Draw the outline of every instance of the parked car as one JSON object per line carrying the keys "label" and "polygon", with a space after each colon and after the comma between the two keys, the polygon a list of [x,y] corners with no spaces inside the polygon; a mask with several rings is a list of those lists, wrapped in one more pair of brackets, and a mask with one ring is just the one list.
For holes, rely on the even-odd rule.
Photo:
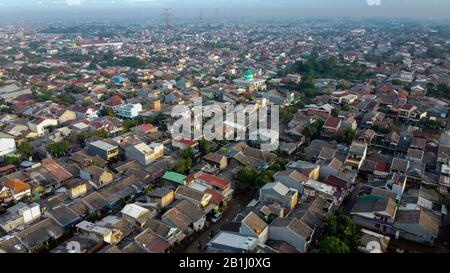
{"label": "parked car", "polygon": [[216,223],[221,219],[222,215],[222,213],[218,212],[212,217],[212,222],[215,223]]}

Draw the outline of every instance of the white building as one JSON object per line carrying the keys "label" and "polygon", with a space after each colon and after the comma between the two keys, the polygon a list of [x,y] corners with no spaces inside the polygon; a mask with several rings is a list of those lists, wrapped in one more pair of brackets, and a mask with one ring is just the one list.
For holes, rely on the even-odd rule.
{"label": "white building", "polygon": [[15,153],[16,149],[15,139],[14,136],[13,136],[3,133],[0,132],[0,156],[4,156],[13,153]]}
{"label": "white building", "polygon": [[58,125],[58,121],[55,119],[44,117],[38,117],[32,121],[29,122],[28,125],[31,131],[35,132],[39,135],[37,136],[41,136],[45,135],[46,132],[45,131],[46,128],[52,126],[56,126]]}
{"label": "white building", "polygon": [[123,118],[128,118],[130,119],[135,118],[139,116],[139,113],[143,111],[143,108],[141,104],[139,103],[135,104],[128,104],[117,107],[116,112],[117,115]]}
{"label": "white building", "polygon": [[234,80],[234,83],[238,88],[247,89],[251,91],[262,90],[266,90],[267,88],[265,79],[255,79],[252,71],[247,71],[241,79],[238,79]]}

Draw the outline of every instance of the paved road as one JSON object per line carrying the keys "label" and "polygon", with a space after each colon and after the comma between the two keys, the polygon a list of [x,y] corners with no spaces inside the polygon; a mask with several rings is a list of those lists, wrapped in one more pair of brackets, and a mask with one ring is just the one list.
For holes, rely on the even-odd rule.
{"label": "paved road", "polygon": [[[196,253],[203,252],[203,249],[206,248],[206,244],[210,239],[209,235],[212,230],[215,234],[219,231],[222,226],[232,220],[253,198],[253,192],[246,192],[235,196],[229,204],[227,209],[223,214],[221,220],[217,223],[212,223],[200,234],[198,238],[193,240],[182,249],[175,250],[176,252],[183,253]],[[199,250],[197,244],[199,239],[202,243],[202,251]]]}

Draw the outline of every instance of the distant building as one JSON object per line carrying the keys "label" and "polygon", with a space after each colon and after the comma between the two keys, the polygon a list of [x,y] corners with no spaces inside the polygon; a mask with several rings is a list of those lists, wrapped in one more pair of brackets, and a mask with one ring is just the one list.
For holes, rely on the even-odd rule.
{"label": "distant building", "polygon": [[258,79],[254,78],[253,72],[249,70],[245,72],[243,78],[234,80],[234,84],[239,88],[245,89],[251,91],[262,91],[267,89],[266,80],[262,79]]}

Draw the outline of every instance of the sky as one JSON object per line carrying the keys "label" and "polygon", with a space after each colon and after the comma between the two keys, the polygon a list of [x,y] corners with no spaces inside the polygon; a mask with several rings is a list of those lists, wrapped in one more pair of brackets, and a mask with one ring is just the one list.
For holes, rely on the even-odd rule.
{"label": "sky", "polygon": [[293,17],[297,16],[340,17],[344,16],[369,17],[396,17],[444,19],[450,19],[450,0],[0,0],[0,17],[9,18],[31,18],[65,16],[82,16],[95,18],[97,16],[150,17],[161,16],[161,8],[172,8],[173,17],[192,17],[199,16],[201,10],[205,18],[215,16],[270,17]]}

